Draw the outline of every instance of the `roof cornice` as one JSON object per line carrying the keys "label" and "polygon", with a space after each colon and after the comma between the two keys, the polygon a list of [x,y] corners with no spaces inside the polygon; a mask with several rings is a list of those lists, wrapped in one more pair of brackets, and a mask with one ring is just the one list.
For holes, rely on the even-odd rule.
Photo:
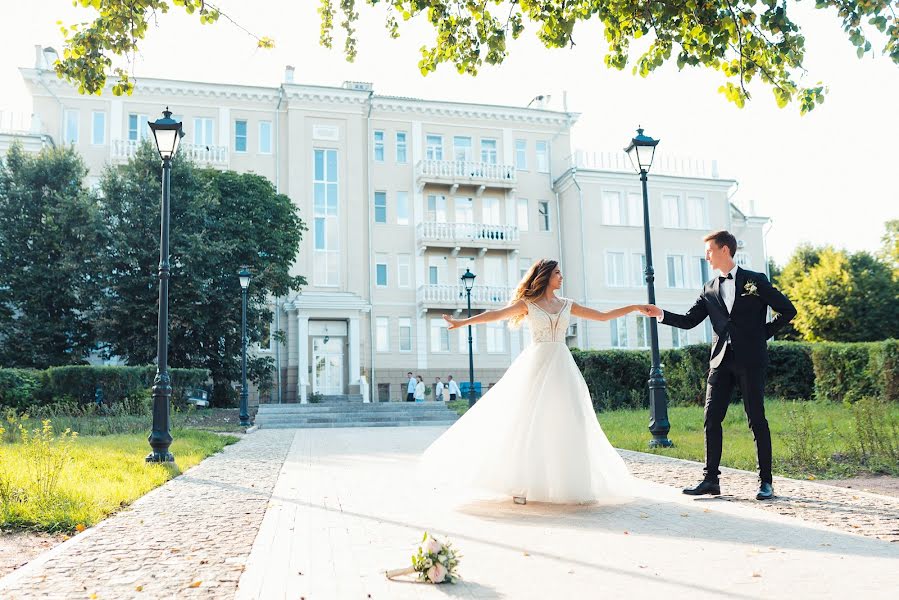
{"label": "roof cornice", "polygon": [[572,113],[494,105],[426,100],[413,98],[404,98],[388,96],[373,96],[373,109],[388,112],[401,112],[433,116],[440,116],[520,122],[541,125],[564,126],[572,127],[579,118],[580,113]]}

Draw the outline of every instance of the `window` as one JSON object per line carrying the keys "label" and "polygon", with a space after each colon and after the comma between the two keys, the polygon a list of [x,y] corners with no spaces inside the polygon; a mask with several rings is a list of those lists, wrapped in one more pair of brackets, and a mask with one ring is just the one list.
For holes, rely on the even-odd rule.
{"label": "window", "polygon": [[376,317],[376,350],[380,352],[387,352],[390,350],[389,341],[389,317]]}
{"label": "window", "polygon": [[432,318],[430,321],[431,345],[431,352],[449,352],[449,332],[446,326],[446,322],[441,318]]}
{"label": "window", "polygon": [[549,156],[548,143],[545,141],[536,141],[536,150],[537,172],[549,173]]}
{"label": "window", "polygon": [[[459,327],[459,352],[466,355],[468,354],[468,326]],[[478,326],[474,325],[471,330],[472,334],[472,354],[476,354],[478,351]]]}
{"label": "window", "polygon": [[627,225],[642,227],[644,218],[643,211],[643,204],[641,194],[635,193],[627,193]]}
{"label": "window", "polygon": [[681,255],[667,255],[668,287],[673,288],[685,288],[684,269],[684,257]]}
{"label": "window", "polygon": [[505,332],[503,322],[491,322],[486,324],[487,340],[487,353],[500,353],[505,352],[504,346]]}
{"label": "window", "polygon": [[626,286],[625,253],[621,252],[606,252],[606,282],[609,287],[622,287]]}
{"label": "window", "polygon": [[[486,285],[495,286],[505,286],[506,280],[506,276],[505,259],[498,256],[488,256],[484,258],[484,266],[485,276],[484,281]],[[505,298],[500,298],[500,300],[505,300]]]}
{"label": "window", "polygon": [[663,222],[665,227],[676,228],[681,226],[680,207],[680,199],[678,195],[662,195],[663,213]]}
{"label": "window", "polygon": [[445,257],[439,256],[433,256],[429,258],[428,274],[429,280],[429,284],[434,285],[438,285],[446,281],[446,276],[447,262]]}
{"label": "window", "polygon": [[458,223],[474,223],[473,208],[473,198],[458,197],[454,199],[455,209],[455,221]]}
{"label": "window", "polygon": [[551,231],[550,226],[550,216],[549,203],[546,201],[538,201],[538,215],[540,231],[548,232]]}
{"label": "window", "polygon": [[412,352],[412,320],[409,318],[399,318],[399,352]]}
{"label": "window", "polygon": [[472,141],[470,137],[460,136],[455,136],[453,139],[453,159],[456,161],[472,161]]}
{"label": "window", "polygon": [[313,277],[314,285],[325,286],[339,286],[339,243],[338,236],[339,226],[337,164],[338,157],[336,149],[314,149],[313,185],[313,223],[314,273]]}
{"label": "window", "polygon": [[516,198],[516,217],[517,225],[520,231],[528,231],[529,227],[528,200],[524,198]]}
{"label": "window", "polygon": [[645,275],[646,263],[645,254],[639,253],[631,254],[631,265],[633,281],[632,284],[635,287],[642,287],[645,283]]}
{"label": "window", "polygon": [[409,254],[397,254],[397,286],[403,288],[408,288],[411,284],[411,258]]}
{"label": "window", "polygon": [[148,116],[141,114],[132,114],[134,113],[128,115],[128,141],[139,141],[148,138],[150,134],[148,123]]}
{"label": "window", "polygon": [[387,287],[388,283],[388,277],[387,254],[378,254],[376,257],[376,287]]}
{"label": "window", "polygon": [[387,203],[386,192],[376,191],[374,201],[375,223],[387,223]]}
{"label": "window", "polygon": [[193,135],[192,139],[195,144],[210,146],[214,145],[214,122],[212,118],[194,118],[194,126],[192,134]]}
{"label": "window", "polygon": [[92,134],[91,143],[94,145],[104,145],[106,137],[106,113],[101,111],[92,113]]}
{"label": "window", "polygon": [[258,152],[261,154],[272,154],[272,125],[270,121],[260,121],[259,126],[259,145]]}
{"label": "window", "polygon": [[609,321],[610,325],[611,346],[614,348],[627,348],[628,344],[627,325],[625,316]]}
{"label": "window", "polygon": [[408,192],[404,191],[400,191],[396,193],[396,221],[398,225],[408,225],[410,221],[409,212],[409,201]]}
{"label": "window", "polygon": [[384,140],[384,131],[378,130],[373,131],[374,139],[374,160],[377,162],[384,162],[385,153]]}
{"label": "window", "polygon": [[235,123],[235,137],[234,148],[235,152],[244,153],[247,151],[247,121],[243,120],[237,120]]}
{"label": "window", "polygon": [[750,259],[749,255],[745,252],[738,251],[734,257],[736,265],[745,268],[749,268],[750,264]]}
{"label": "window", "polygon": [[443,160],[443,137],[439,135],[426,135],[426,160]]}
{"label": "window", "polygon": [[499,198],[491,197],[484,197],[482,203],[482,219],[485,224],[497,225],[501,224],[501,219],[500,202]]}
{"label": "window", "polygon": [[396,132],[396,162],[403,164],[408,162],[407,141],[407,136],[406,132]]}
{"label": "window", "polygon": [[79,111],[66,109],[64,112],[65,131],[64,144],[77,144],[79,140]]}
{"label": "window", "polygon": [[649,318],[641,315],[636,316],[637,338],[637,347],[645,348],[649,346],[651,337]]}
{"label": "window", "polygon": [[525,276],[530,268],[532,262],[530,258],[519,258],[519,280],[523,280]]}
{"label": "window", "polygon": [[703,332],[703,337],[702,341],[706,343],[711,343],[712,339],[712,325],[710,319],[706,319],[704,323]]}
{"label": "window", "polygon": [[515,166],[517,170],[527,170],[527,141],[523,139],[517,139],[515,142]]}
{"label": "window", "polygon": [[680,348],[689,344],[689,331],[671,327],[672,335],[672,346],[675,348]]}
{"label": "window", "polygon": [[488,164],[497,164],[497,139],[481,139],[481,162]]}
{"label": "window", "polygon": [[623,225],[625,211],[622,206],[621,192],[603,192],[602,199],[602,216],[604,225]]}
{"label": "window", "polygon": [[691,275],[691,279],[690,283],[691,287],[698,288],[710,279],[708,263],[703,257],[694,257],[691,261],[693,266],[690,270]]}
{"label": "window", "polygon": [[702,197],[688,196],[686,209],[687,219],[686,227],[693,229],[707,229],[706,208],[705,198]]}
{"label": "window", "polygon": [[446,199],[444,196],[428,195],[427,221],[444,223],[447,222]]}

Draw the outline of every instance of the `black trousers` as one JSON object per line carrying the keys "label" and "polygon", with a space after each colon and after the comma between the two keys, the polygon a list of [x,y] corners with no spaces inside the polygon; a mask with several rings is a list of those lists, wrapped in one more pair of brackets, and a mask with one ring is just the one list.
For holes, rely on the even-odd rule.
{"label": "black trousers", "polygon": [[739,385],[742,393],[744,408],[756,445],[760,482],[772,483],[772,449],[770,431],[765,415],[763,402],[766,379],[766,368],[762,366],[750,368],[737,364],[734,358],[732,349],[728,346],[725,350],[725,354],[719,366],[710,370],[707,383],[704,421],[706,460],[704,480],[718,483],[723,438],[722,423],[726,415],[735,385]]}
{"label": "black trousers", "polygon": [[412,393],[407,393],[407,396],[406,401],[409,402],[414,402],[414,394]]}
{"label": "black trousers", "polygon": [[455,401],[456,399],[456,394],[450,394],[450,401]]}

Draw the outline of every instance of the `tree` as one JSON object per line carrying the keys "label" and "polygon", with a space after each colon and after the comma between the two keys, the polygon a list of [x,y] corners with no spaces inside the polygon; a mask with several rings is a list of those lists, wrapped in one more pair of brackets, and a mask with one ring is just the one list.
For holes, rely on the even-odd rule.
{"label": "tree", "polygon": [[849,253],[829,247],[815,249],[808,245],[799,248],[785,267],[781,279],[781,288],[796,306],[798,313],[791,323],[804,341],[873,341],[899,336],[899,323],[895,318],[895,307],[899,297],[899,282],[893,279],[890,268],[867,252]]}
{"label": "tree", "polygon": [[[459,72],[475,75],[484,63],[500,65],[507,56],[509,41],[520,37],[527,23],[535,27],[538,39],[549,49],[575,45],[575,25],[597,18],[602,22],[608,49],[603,61],[609,67],[621,70],[633,62],[633,73],[643,76],[674,60],[680,70],[688,66],[720,71],[725,80],[719,91],[740,108],[751,98],[747,86],[756,78],[772,90],[779,107],[796,100],[803,115],[824,100],[825,88],[820,82],[807,87],[798,83],[804,73],[805,39],[798,24],[788,16],[788,2],[775,0],[658,0],[652,3],[635,0],[482,0],[366,0],[368,4],[386,6],[386,28],[391,37],[399,37],[400,22],[423,17],[434,30],[433,45],[422,47],[419,65],[422,75],[433,71],[442,63],[452,63]],[[81,91],[95,94],[103,90],[112,55],[126,56],[137,51],[153,14],[169,10],[168,0],[76,0],[97,10],[98,16],[92,23],[62,29],[66,38],[64,57],[56,66],[57,73],[79,83]],[[860,57],[873,50],[869,35],[875,30],[884,36],[883,53],[899,64],[899,27],[894,12],[899,0],[816,0],[816,8],[836,12],[841,25]],[[332,48],[335,16],[340,18],[345,37],[344,53],[349,61],[356,57],[356,25],[360,0],[341,0],[336,10],[334,0],[320,0],[321,44]],[[203,23],[216,22],[223,15],[217,7],[203,0],[171,0],[172,4],[198,16]],[[130,93],[133,85],[124,69],[117,69],[118,81],[112,91],[117,94]],[[272,39],[252,35],[260,47],[273,47]],[[634,52],[632,44],[643,46]]]}
{"label": "tree", "polygon": [[93,348],[95,341],[94,328],[90,318],[91,310],[98,297],[97,276],[101,231],[96,205],[82,182],[88,170],[72,148],[45,149],[36,155],[27,154],[20,145],[14,143],[0,167],[0,365],[41,368],[59,365],[82,363]]}
{"label": "tree", "polygon": [[[176,156],[171,173],[171,280],[169,294],[169,356],[172,366],[208,368],[212,374],[214,403],[223,404],[233,396],[229,382],[239,380],[241,300],[237,271],[247,264],[253,274],[248,296],[248,343],[260,342],[273,315],[266,303],[270,296],[282,296],[306,283],[303,277],[289,274],[305,227],[289,197],[277,193],[269,180],[257,175],[198,168],[188,160]],[[106,292],[98,314],[98,322],[108,355],[122,356],[131,364],[145,364],[155,360],[158,295],[159,218],[161,162],[157,153],[147,141],[128,164],[106,169],[101,180],[101,215],[108,226],[104,284]],[[248,357],[249,378],[264,383],[271,378],[271,359]]]}
{"label": "tree", "polygon": [[882,243],[881,249],[878,253],[878,257],[887,264],[888,264],[893,271],[894,277],[899,281],[899,219],[891,220],[885,223],[885,232],[881,239]]}

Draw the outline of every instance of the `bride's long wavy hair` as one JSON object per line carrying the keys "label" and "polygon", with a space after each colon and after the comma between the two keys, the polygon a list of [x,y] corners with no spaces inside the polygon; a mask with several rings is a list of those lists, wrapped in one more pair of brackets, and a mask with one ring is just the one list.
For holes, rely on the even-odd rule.
{"label": "bride's long wavy hair", "polygon": [[[540,298],[545,292],[549,284],[550,278],[558,265],[558,261],[549,259],[540,259],[531,265],[527,272],[517,286],[509,304],[512,305],[522,299],[528,302],[533,302]],[[509,319],[509,323],[510,327],[515,328],[519,326],[524,319],[524,315],[517,315]]]}

